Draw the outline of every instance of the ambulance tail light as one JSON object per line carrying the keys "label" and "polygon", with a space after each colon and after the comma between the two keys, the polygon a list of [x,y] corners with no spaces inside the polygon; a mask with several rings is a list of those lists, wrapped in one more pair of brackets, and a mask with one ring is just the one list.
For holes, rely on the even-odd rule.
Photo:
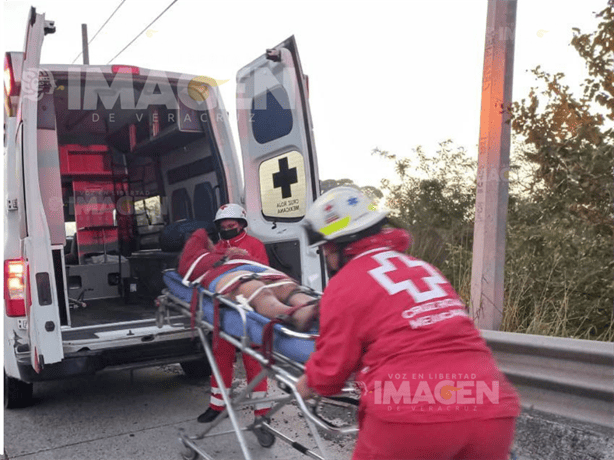
{"label": "ambulance tail light", "polygon": [[13,60],[10,53],[5,53],[4,68],[4,102],[5,112],[8,117],[12,117],[15,116],[16,110],[17,97],[19,93],[19,84],[15,77],[15,70]]}
{"label": "ambulance tail light", "polygon": [[17,96],[19,91],[18,85],[16,83],[12,61],[10,54],[6,52],[4,63],[4,81],[5,95],[6,97]]}
{"label": "ambulance tail light", "polygon": [[141,74],[140,73],[140,68],[135,66],[117,65],[112,65],[112,73],[116,74],[121,73],[137,75]]}
{"label": "ambulance tail light", "polygon": [[25,300],[26,296],[26,290],[28,287],[27,264],[21,259],[14,259],[12,260],[6,260],[4,264],[4,276],[5,288],[4,292],[6,311],[7,316],[12,317],[17,317],[26,316]]}

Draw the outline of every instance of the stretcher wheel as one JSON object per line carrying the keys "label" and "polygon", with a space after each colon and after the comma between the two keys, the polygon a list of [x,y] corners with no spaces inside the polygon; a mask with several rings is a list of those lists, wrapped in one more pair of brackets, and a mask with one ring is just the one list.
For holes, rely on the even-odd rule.
{"label": "stretcher wheel", "polygon": [[185,460],[197,460],[199,457],[198,453],[193,449],[191,447],[187,446],[182,442],[182,448],[180,454],[182,459]]}
{"label": "stretcher wheel", "polygon": [[156,312],[155,317],[156,325],[158,328],[162,328],[165,324],[165,317],[164,312],[159,309]]}
{"label": "stretcher wheel", "polygon": [[276,442],[276,437],[271,433],[262,428],[254,428],[254,433],[257,438],[259,444],[263,447],[268,448],[272,446]]}

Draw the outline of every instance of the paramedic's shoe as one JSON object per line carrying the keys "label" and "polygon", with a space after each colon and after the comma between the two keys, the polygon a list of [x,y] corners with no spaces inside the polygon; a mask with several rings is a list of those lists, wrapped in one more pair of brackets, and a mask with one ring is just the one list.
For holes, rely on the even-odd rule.
{"label": "paramedic's shoe", "polygon": [[214,409],[211,408],[211,407],[197,418],[198,423],[209,423],[216,419],[217,417],[221,412]]}

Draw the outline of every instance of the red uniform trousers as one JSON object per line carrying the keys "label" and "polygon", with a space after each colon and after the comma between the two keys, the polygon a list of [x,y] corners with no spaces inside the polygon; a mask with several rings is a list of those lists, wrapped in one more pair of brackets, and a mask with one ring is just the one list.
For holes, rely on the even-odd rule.
{"label": "red uniform trousers", "polygon": [[[255,261],[267,265],[269,264],[268,258],[264,244],[257,239],[242,231],[239,235],[229,240],[220,240],[216,245],[216,249],[223,252],[226,248],[235,247],[246,250]],[[220,338],[217,348],[214,351],[214,355],[218,364],[224,382],[224,386],[229,389],[231,385],[233,376],[235,352],[235,347]],[[243,361],[247,376],[247,381],[251,382],[262,370],[260,363],[248,355],[242,353]],[[223,410],[224,404],[216,379],[213,375],[211,378],[211,393],[210,408],[217,410]],[[254,389],[252,394],[254,398],[261,398],[266,396],[267,390],[267,380],[265,377]],[[270,404],[264,404],[256,407],[254,412],[256,416],[261,416],[266,414],[270,408]]]}
{"label": "red uniform trousers", "polygon": [[513,439],[515,423],[514,417],[488,419],[474,419],[452,422],[411,424],[387,422],[374,417],[363,417],[352,460],[507,460]]}
{"label": "red uniform trousers", "polygon": [[[214,353],[224,384],[227,389],[231,388],[234,368],[235,348],[232,344],[220,338]],[[215,376],[211,375],[211,390],[210,407],[215,410],[221,411],[225,408],[225,404]],[[247,354],[242,353],[243,361],[247,376],[247,381],[250,382],[261,372],[262,368],[259,362]],[[254,389],[252,394],[254,398],[262,398],[266,396],[267,390],[267,380],[265,377]],[[258,404],[254,409],[255,416],[262,416],[266,414],[270,408],[270,403]]]}

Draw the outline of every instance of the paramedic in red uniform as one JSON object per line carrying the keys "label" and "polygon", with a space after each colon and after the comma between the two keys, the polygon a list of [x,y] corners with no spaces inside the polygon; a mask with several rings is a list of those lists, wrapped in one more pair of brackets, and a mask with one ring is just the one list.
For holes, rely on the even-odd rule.
{"label": "paramedic in red uniform", "polygon": [[[246,212],[240,205],[231,203],[220,206],[216,214],[214,222],[221,238],[214,248],[219,251],[232,248],[238,248],[245,251],[257,262],[268,265],[269,263],[264,244],[256,238],[247,234],[245,230],[247,226]],[[235,353],[235,347],[225,340],[219,340],[214,353],[226,388],[230,390],[233,376]],[[215,376],[211,375],[211,395],[209,409],[198,417],[198,422],[206,423],[213,421],[224,408],[225,404]],[[260,373],[261,367],[258,361],[246,354],[242,354],[248,381],[250,381]],[[260,398],[265,396],[267,391],[267,381],[265,377],[254,389],[253,394],[254,398]],[[255,416],[263,416],[268,412],[269,406],[255,407]]]}
{"label": "paramedic in red uniform", "polygon": [[499,370],[489,349],[468,315],[464,305],[447,280],[430,264],[405,254],[412,237],[402,229],[385,229],[386,214],[376,210],[369,199],[358,190],[347,187],[338,187],[324,194],[315,201],[305,217],[305,225],[312,244],[321,244],[332,276],[320,301],[320,336],[298,384],[299,393],[306,399],[316,393],[327,396],[339,393],[347,380],[352,378],[361,390],[359,413],[359,433],[352,460],[506,460],[513,440],[515,420],[519,413],[519,403],[515,390]]}

